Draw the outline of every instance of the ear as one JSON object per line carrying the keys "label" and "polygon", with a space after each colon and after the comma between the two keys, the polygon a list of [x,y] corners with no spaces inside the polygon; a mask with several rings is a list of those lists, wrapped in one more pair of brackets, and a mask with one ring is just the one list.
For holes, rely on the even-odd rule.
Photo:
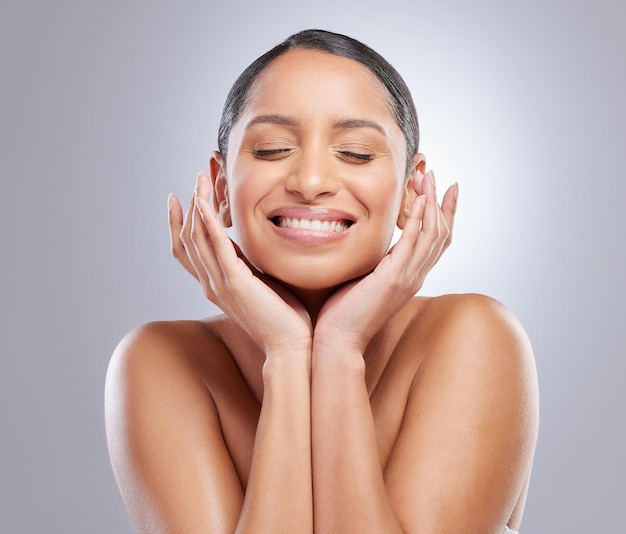
{"label": "ear", "polygon": [[226,176],[224,159],[220,152],[215,151],[212,155],[209,163],[213,194],[212,195],[213,208],[224,226],[228,227],[232,226],[228,193],[228,184]]}
{"label": "ear", "polygon": [[424,154],[418,153],[413,156],[411,168],[405,181],[404,190],[402,198],[400,210],[397,221],[397,226],[401,229],[403,229],[411,211],[411,207],[417,196],[423,193],[423,185],[421,179],[416,178],[418,171],[422,174],[422,178],[425,173],[426,160]]}

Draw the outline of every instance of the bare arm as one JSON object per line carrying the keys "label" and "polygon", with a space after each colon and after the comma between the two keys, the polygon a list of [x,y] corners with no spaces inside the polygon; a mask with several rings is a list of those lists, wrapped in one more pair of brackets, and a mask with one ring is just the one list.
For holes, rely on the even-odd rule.
{"label": "bare arm", "polygon": [[[441,318],[424,350],[426,357],[415,377],[400,433],[385,473],[386,485],[395,510],[407,532],[447,532],[500,534],[511,518],[529,475],[537,432],[537,385],[532,351],[526,335],[514,317],[500,304],[481,295],[443,297],[438,303],[441,315],[434,309],[433,314]],[[518,524],[510,523],[511,528],[519,528]]]}
{"label": "bare arm", "polygon": [[314,351],[313,377],[312,420],[313,474],[315,513],[314,524],[316,533],[354,533],[391,534],[402,531],[387,494],[377,447],[375,428],[365,381],[365,367],[362,354],[337,347],[333,349],[320,347]]}
{"label": "bare arm", "polygon": [[[299,302],[286,291],[282,297],[253,273],[225,233],[208,201],[210,190],[207,176],[199,175],[190,227],[188,231],[187,252],[207,297],[218,305],[248,333],[264,354],[263,374],[263,397],[260,417],[257,429],[251,471],[236,532],[310,532],[312,528],[312,500],[310,420],[310,372],[311,326],[306,313]],[[187,235],[183,227],[183,243]]]}
{"label": "bare arm", "polygon": [[401,524],[395,514],[388,496],[376,443],[376,433],[365,378],[364,352],[373,334],[381,329],[411,298],[421,287],[426,275],[448,244],[456,203],[455,189],[448,190],[440,210],[437,200],[433,175],[429,172],[424,178],[418,170],[411,183],[416,199],[411,207],[402,236],[394,248],[379,264],[371,275],[340,289],[322,308],[314,333],[312,363],[312,398],[313,466],[315,529],[320,532],[355,532],[390,533],[402,531]]}
{"label": "bare arm", "polygon": [[415,178],[415,191],[425,193],[415,202],[401,238],[394,249],[370,275],[341,289],[323,306],[314,333],[312,364],[312,438],[315,527],[318,532],[403,532],[420,533],[475,532],[499,534],[510,519],[527,477],[534,445],[536,417],[536,392],[531,350],[522,329],[502,307],[481,296],[446,301],[429,323],[416,325],[414,332],[428,333],[417,338],[409,331],[396,350],[395,358],[415,357],[421,359],[407,402],[400,431],[384,472],[378,453],[375,428],[365,380],[364,351],[370,336],[418,291],[428,271],[436,262],[447,244],[456,204],[448,192],[439,210],[433,181]]}
{"label": "bare arm", "polygon": [[184,222],[180,205],[175,198],[170,198],[170,223],[173,253],[202,286],[207,298],[222,308],[254,345],[263,379],[263,394],[247,485],[244,491],[224,439],[222,426],[210,383],[212,374],[222,374],[225,347],[216,339],[202,347],[188,345],[185,334],[164,336],[154,327],[126,340],[116,351],[107,380],[107,427],[112,460],[120,488],[137,528],[143,532],[269,532],[312,532],[312,502],[310,416],[310,371],[311,327],[306,314],[293,296],[286,294],[281,297],[263,281],[255,276],[224,232],[208,202],[209,186],[207,176],[200,175],[196,197]]}
{"label": "bare arm", "polygon": [[414,353],[420,362],[413,381],[399,433],[384,472],[376,445],[373,419],[362,370],[357,363],[359,355],[347,350],[314,354],[313,377],[313,435],[315,526],[320,532],[443,533],[451,532],[500,534],[511,517],[528,477],[536,436],[537,410],[536,380],[531,350],[523,330],[502,306],[484,297],[470,295],[438,299],[429,311],[437,320],[429,319],[425,327],[429,332],[427,337],[408,336],[399,349],[405,356]]}
{"label": "bare arm", "polygon": [[[210,392],[212,382],[228,380],[227,376],[218,374],[228,365],[216,342],[206,344],[205,351],[198,356],[198,327],[177,323],[146,325],[126,338],[116,350],[108,372],[106,392],[106,415],[109,449],[118,485],[138,532],[230,533],[235,532],[310,532],[312,523],[310,465],[309,379],[307,368],[297,364],[305,359],[274,357],[265,369],[265,391],[245,494],[225,441],[216,404]],[[204,365],[202,358],[213,358],[216,363]]]}
{"label": "bare arm", "polygon": [[290,534],[294,532],[311,533],[313,523],[311,461],[309,353],[298,355],[291,352],[283,354],[274,354],[267,360],[263,371],[264,393],[260,418],[256,436],[250,478],[245,494],[244,504],[237,531],[253,533],[266,532]]}
{"label": "bare arm", "polygon": [[243,500],[243,492],[231,459],[221,435],[216,407],[196,368],[186,355],[189,344],[183,341],[192,334],[187,327],[170,333],[157,324],[143,326],[127,336],[116,349],[108,369],[105,392],[105,406],[107,437],[112,465],[120,491],[136,529],[141,533],[190,532],[232,532]]}

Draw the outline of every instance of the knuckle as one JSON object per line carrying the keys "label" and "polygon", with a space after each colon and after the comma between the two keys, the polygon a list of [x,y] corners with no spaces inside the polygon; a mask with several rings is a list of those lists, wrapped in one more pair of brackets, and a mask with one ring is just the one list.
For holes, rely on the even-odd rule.
{"label": "knuckle", "polygon": [[449,244],[451,240],[451,236],[449,232],[447,231],[443,232],[442,231],[441,237],[440,239],[442,244],[445,246],[449,245]]}
{"label": "knuckle", "polygon": [[432,241],[433,244],[435,244],[439,241],[440,237],[440,231],[438,227],[434,226],[425,229],[424,232],[428,238]]}
{"label": "knuckle", "polygon": [[202,240],[203,236],[201,232],[196,230],[197,231],[192,231],[190,234],[190,241],[193,247],[197,248],[198,246],[202,244]]}
{"label": "knuckle", "polygon": [[189,234],[190,240],[193,244],[198,244],[198,243],[203,235],[202,229],[201,229],[200,225],[192,225],[192,226],[191,230]]}
{"label": "knuckle", "polygon": [[437,239],[439,236],[441,229],[441,225],[440,220],[436,219],[431,221],[427,221],[427,223],[422,226],[422,230],[430,237]]}
{"label": "knuckle", "polygon": [[171,252],[171,253],[175,258],[179,259],[182,255],[186,255],[186,252],[181,239],[177,240],[172,240],[170,248]]}
{"label": "knuckle", "polygon": [[185,246],[188,244],[188,241],[186,233],[184,230],[182,230],[179,235],[181,243]]}
{"label": "knuckle", "polygon": [[212,300],[214,296],[213,292],[211,290],[211,284],[201,279],[200,283],[203,291],[203,293],[207,299]]}
{"label": "knuckle", "polygon": [[199,243],[200,239],[200,233],[196,230],[198,229],[192,229],[189,236],[190,243],[194,245],[195,246]]}

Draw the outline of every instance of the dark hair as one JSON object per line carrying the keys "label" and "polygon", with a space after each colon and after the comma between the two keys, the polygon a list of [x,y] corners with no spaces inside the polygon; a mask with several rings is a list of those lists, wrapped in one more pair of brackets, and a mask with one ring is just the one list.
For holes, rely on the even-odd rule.
{"label": "dark hair", "polygon": [[414,103],[407,85],[394,67],[379,54],[366,45],[347,36],[322,30],[309,29],[296,33],[258,58],[242,72],[233,85],[227,97],[220,122],[218,134],[218,147],[225,159],[226,157],[230,132],[246,105],[250,89],[262,71],[276,58],[293,49],[305,49],[318,50],[359,62],[370,70],[382,84],[388,94],[390,103],[397,122],[404,135],[407,145],[407,174],[410,170],[413,156],[417,153],[419,142],[419,127]]}

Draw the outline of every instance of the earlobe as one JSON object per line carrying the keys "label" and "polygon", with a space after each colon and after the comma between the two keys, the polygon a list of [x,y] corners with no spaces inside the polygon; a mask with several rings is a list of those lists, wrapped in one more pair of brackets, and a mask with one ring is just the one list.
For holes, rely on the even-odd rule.
{"label": "earlobe", "polygon": [[398,228],[403,229],[409,216],[413,203],[418,195],[423,194],[422,184],[421,179],[418,179],[418,172],[423,177],[425,173],[426,161],[425,157],[422,153],[417,153],[413,156],[410,173],[406,180],[400,210],[397,221]]}
{"label": "earlobe", "polygon": [[212,183],[212,197],[213,207],[224,227],[232,226],[228,193],[228,186],[225,169],[225,164],[222,154],[216,151],[212,155],[210,161],[210,176]]}

